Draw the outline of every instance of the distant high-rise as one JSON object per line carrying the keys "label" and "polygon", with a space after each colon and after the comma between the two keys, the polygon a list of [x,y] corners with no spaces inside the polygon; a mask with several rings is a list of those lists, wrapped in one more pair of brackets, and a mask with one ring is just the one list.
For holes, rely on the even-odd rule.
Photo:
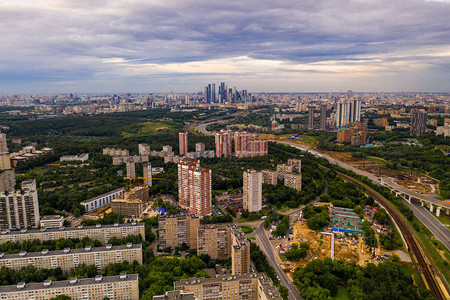
{"label": "distant high-rise", "polygon": [[205,150],[205,144],[203,143],[196,143],[195,146],[195,151],[198,152],[204,152]]}
{"label": "distant high-rise", "polygon": [[146,185],[150,187],[152,186],[152,170],[151,163],[148,162],[143,165],[143,177],[147,178],[149,178],[144,180],[145,184]]}
{"label": "distant high-rise", "polygon": [[347,99],[349,99],[353,98],[353,94],[352,90],[348,90],[347,93]]}
{"label": "distant high-rise", "polygon": [[209,93],[208,86],[205,86],[204,89],[204,100],[207,104],[208,102],[208,97]]}
{"label": "distant high-rise", "polygon": [[336,127],[339,128],[349,123],[359,122],[361,115],[361,98],[358,97],[350,99],[346,99],[343,95],[337,103],[336,112]]}
{"label": "distant high-rise", "polygon": [[6,170],[11,169],[11,166],[10,155],[8,151],[6,138],[6,134],[2,133],[0,133],[0,170]]}
{"label": "distant high-rise", "polygon": [[214,82],[211,86],[211,103],[216,103],[216,95],[215,88],[215,84]]}
{"label": "distant high-rise", "polygon": [[186,154],[188,151],[188,133],[186,132],[180,132],[179,135],[179,154],[182,155],[186,155]]}
{"label": "distant high-rise", "polygon": [[215,139],[216,157],[228,157],[232,155],[232,132],[228,130],[228,131],[221,130],[220,132],[216,133],[215,134]]}
{"label": "distant high-rise", "polygon": [[126,165],[127,179],[136,177],[135,172],[135,162],[130,159],[130,160],[126,162]]}
{"label": "distant high-rise", "polygon": [[243,208],[249,212],[259,212],[262,207],[262,172],[260,172],[253,170],[248,170],[243,173]]}
{"label": "distant high-rise", "polygon": [[145,156],[150,154],[150,146],[146,145],[148,144],[142,143],[140,144],[138,144],[138,149],[140,157],[141,156]]}
{"label": "distant high-rise", "polygon": [[313,105],[308,105],[308,130],[310,130],[314,129],[314,112],[315,106]]}
{"label": "distant high-rise", "polygon": [[327,105],[323,104],[320,107],[320,129],[321,131],[325,131],[326,130],[327,118]]}
{"label": "distant high-rise", "polygon": [[413,135],[422,135],[426,133],[427,113],[418,109],[412,109],[411,111],[411,115],[410,134]]}
{"label": "distant high-rise", "polygon": [[0,133],[0,153],[7,152],[8,152],[6,137],[6,134],[2,133]]}

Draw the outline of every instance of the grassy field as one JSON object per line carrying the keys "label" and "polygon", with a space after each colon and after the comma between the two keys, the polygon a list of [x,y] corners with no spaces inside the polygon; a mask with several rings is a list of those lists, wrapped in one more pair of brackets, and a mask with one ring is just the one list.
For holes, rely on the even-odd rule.
{"label": "grassy field", "polygon": [[254,232],[254,229],[252,227],[248,226],[239,226],[245,234],[250,234]]}
{"label": "grassy field", "polygon": [[149,121],[149,122],[134,124],[127,126],[125,126],[121,132],[122,136],[127,137],[131,137],[135,136],[146,135],[159,132],[162,131],[175,131],[175,129],[169,124],[165,122],[153,122]]}
{"label": "grassy field", "polygon": [[350,298],[349,296],[346,288],[341,286],[338,286],[338,291],[336,295],[336,296],[333,297],[333,299],[340,300],[349,300]]}
{"label": "grassy field", "polygon": [[141,132],[146,133],[152,133],[163,130],[172,130],[171,124],[170,126],[169,124],[162,122],[146,122],[140,124],[144,127],[141,128]]}

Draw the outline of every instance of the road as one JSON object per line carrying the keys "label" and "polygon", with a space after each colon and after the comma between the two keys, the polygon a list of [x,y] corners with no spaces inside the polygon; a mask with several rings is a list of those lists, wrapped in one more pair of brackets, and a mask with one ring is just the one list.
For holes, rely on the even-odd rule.
{"label": "road", "polygon": [[258,224],[253,226],[255,230],[256,235],[262,250],[265,254],[271,266],[273,266],[278,275],[281,284],[285,286],[289,289],[289,299],[304,299],[300,295],[298,289],[294,286],[292,286],[289,278],[285,272],[281,268],[277,259],[275,251],[263,227],[264,222],[260,221]]}
{"label": "road", "polygon": [[[273,266],[280,279],[281,284],[285,285],[289,290],[289,299],[303,299],[300,295],[298,290],[295,286],[291,286],[292,281],[290,279],[284,271],[279,265],[281,261],[278,256],[278,254],[271,243],[263,226],[265,221],[259,220],[245,223],[234,223],[237,225],[243,225],[252,226],[256,231],[249,236],[256,236],[258,240],[262,250],[265,254],[271,266]],[[284,214],[291,216],[298,214],[304,207],[304,204],[298,208],[290,210],[286,213],[279,213]],[[328,182],[325,182],[325,186],[323,191],[322,191],[321,195],[328,192]],[[315,199],[307,204],[312,204],[320,200],[320,195],[315,198]]]}

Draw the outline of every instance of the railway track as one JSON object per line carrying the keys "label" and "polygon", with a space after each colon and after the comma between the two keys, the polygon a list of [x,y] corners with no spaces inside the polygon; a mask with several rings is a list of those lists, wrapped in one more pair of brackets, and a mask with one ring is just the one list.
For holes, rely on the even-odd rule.
{"label": "railway track", "polygon": [[402,233],[407,244],[408,249],[412,252],[416,262],[418,270],[427,288],[431,290],[435,297],[439,300],[450,299],[446,288],[442,280],[438,279],[438,276],[434,270],[436,268],[431,264],[431,260],[427,256],[419,240],[415,236],[413,231],[406,220],[394,206],[391,202],[390,202],[377,192],[363,183],[347,175],[337,172],[337,174],[347,180],[355,183],[363,187],[368,195],[373,198],[384,207],[392,217]]}

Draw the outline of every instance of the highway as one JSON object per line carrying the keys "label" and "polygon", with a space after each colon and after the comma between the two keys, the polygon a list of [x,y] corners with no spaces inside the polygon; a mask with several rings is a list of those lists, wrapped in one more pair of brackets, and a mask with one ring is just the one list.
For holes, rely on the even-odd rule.
{"label": "highway", "polygon": [[436,238],[440,240],[447,249],[450,249],[450,230],[429,212],[426,208],[422,207],[414,202],[410,203],[406,201],[403,201],[414,213],[415,216],[433,233]]}

